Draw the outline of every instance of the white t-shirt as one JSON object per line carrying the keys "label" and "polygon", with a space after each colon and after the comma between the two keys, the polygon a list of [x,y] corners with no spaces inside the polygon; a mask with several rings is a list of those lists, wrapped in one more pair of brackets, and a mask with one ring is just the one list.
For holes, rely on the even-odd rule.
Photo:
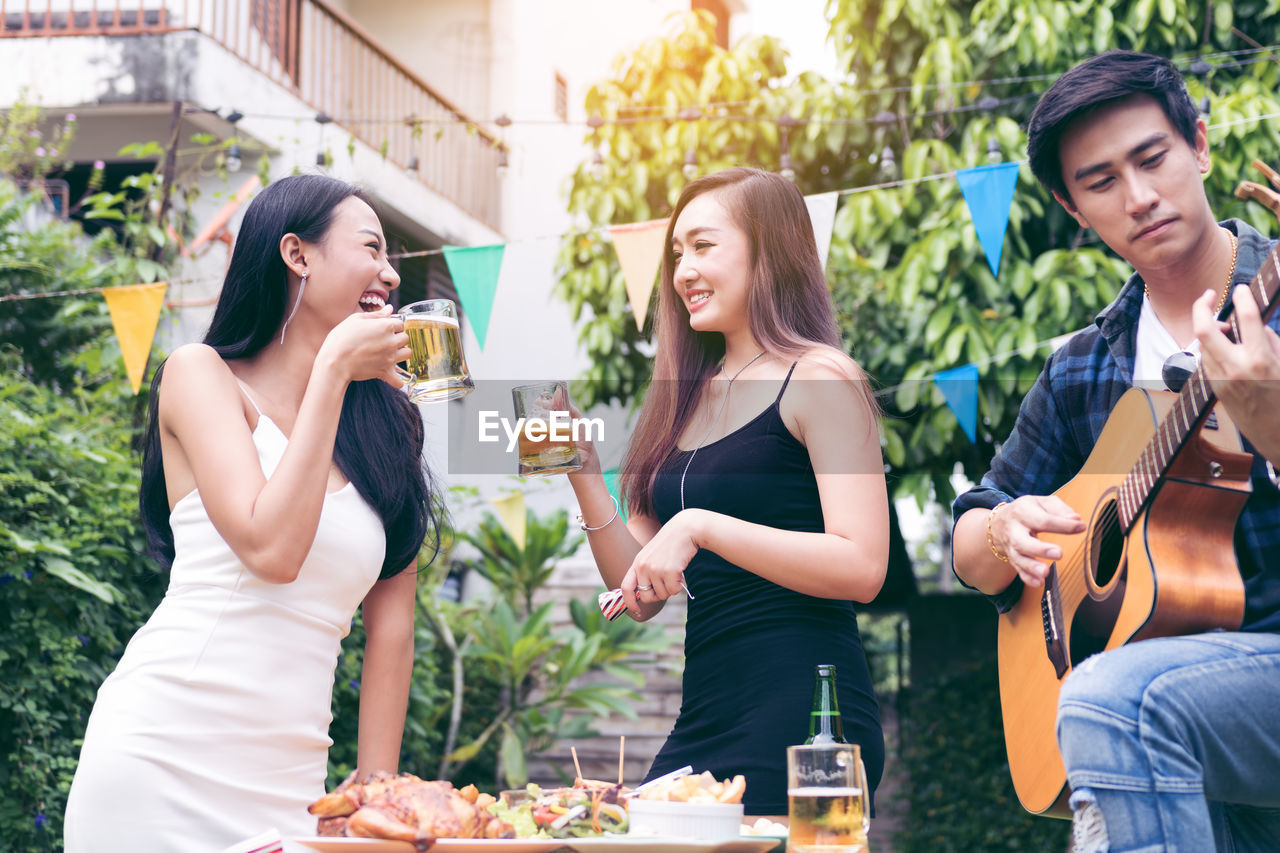
{"label": "white t-shirt", "polygon": [[1200,355],[1200,345],[1198,339],[1193,339],[1186,348],[1180,346],[1160,321],[1151,305],[1149,298],[1144,293],[1137,333],[1133,385],[1150,390],[1168,390],[1162,378],[1163,365],[1170,356],[1179,351],[1185,351],[1195,356],[1198,364]]}

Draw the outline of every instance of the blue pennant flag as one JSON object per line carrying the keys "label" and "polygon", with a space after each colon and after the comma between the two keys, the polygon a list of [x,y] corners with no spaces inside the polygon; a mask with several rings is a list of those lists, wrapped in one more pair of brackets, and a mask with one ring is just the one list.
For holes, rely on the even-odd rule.
{"label": "blue pennant flag", "polygon": [[955,175],[967,204],[980,242],[993,274],[997,276],[1018,173],[1018,163],[1003,163],[958,170]]}
{"label": "blue pennant flag", "polygon": [[978,384],[979,372],[976,365],[970,364],[934,374],[933,380],[941,391],[947,404],[954,414],[971,443],[976,442],[976,432],[978,401]]}

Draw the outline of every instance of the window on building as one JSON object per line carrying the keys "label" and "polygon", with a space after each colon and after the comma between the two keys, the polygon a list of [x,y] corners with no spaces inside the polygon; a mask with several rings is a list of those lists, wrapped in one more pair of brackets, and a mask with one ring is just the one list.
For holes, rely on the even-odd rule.
{"label": "window on building", "polygon": [[554,106],[556,115],[564,122],[568,122],[568,87],[566,78],[559,73],[555,73],[554,78]]}
{"label": "window on building", "polygon": [[712,13],[716,20],[716,42],[721,48],[729,49],[729,21],[730,15],[724,0],[691,0],[691,10],[697,10],[704,9]]}

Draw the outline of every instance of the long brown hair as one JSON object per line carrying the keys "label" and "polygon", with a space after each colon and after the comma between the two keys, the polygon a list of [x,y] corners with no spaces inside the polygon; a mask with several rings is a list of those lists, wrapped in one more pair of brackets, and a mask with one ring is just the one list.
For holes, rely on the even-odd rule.
{"label": "long brown hair", "polygon": [[737,168],[701,177],[684,187],[668,222],[655,324],[657,347],[651,383],[622,465],[620,486],[629,511],[655,516],[652,495],[654,480],[661,465],[675,452],[677,440],[691,419],[706,381],[717,373],[726,348],[721,332],[697,332],[690,327],[688,312],[674,292],[675,263],[671,246],[675,225],[683,209],[697,196],[714,192],[749,240],[751,268],[748,281],[748,325],[755,340],[771,355],[795,358],[819,345],[843,352],[833,307],[803,196],[795,185],[776,174],[748,168]]}

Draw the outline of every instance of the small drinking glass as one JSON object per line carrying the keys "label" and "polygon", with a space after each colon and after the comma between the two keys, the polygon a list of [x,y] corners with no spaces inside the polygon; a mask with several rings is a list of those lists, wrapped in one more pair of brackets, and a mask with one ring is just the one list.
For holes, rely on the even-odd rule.
{"label": "small drinking glass", "polygon": [[402,308],[394,316],[402,318],[412,353],[407,363],[406,377],[409,381],[406,390],[411,400],[418,402],[438,402],[460,398],[473,390],[474,384],[465,362],[456,305],[449,299],[433,299],[413,303]]}
{"label": "small drinking glass", "polygon": [[547,476],[579,470],[582,463],[572,435],[572,424],[567,386],[563,380],[516,386],[511,390],[518,424],[522,418],[518,438],[518,475],[522,477]]}
{"label": "small drinking glass", "polygon": [[859,746],[851,744],[815,744],[787,747],[789,820],[788,853],[864,853],[868,850],[869,812],[869,797]]}

